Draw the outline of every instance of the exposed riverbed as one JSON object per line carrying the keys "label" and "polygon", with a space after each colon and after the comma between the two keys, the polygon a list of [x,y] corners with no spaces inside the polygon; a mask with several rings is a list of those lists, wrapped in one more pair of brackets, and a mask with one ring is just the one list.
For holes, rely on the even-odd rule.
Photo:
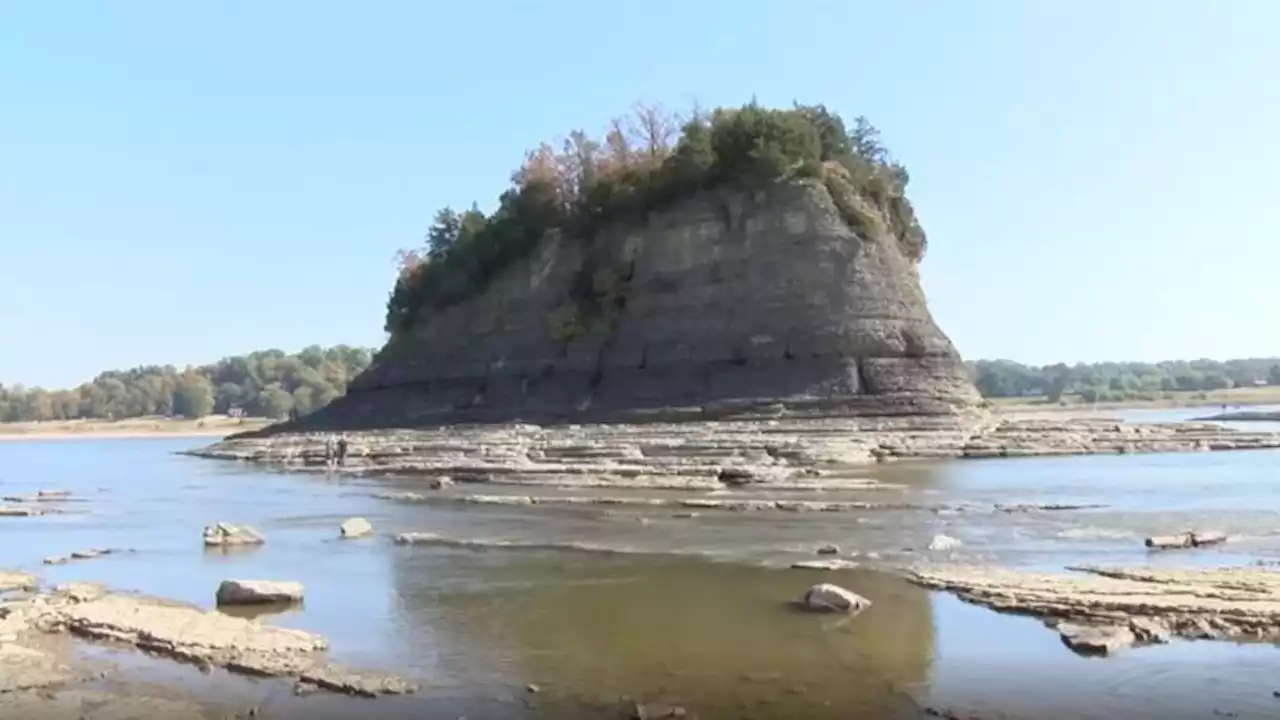
{"label": "exposed riverbed", "polygon": [[[844,476],[878,481],[876,486],[832,491],[537,488],[538,497],[580,499],[534,505],[466,502],[467,494],[520,497],[535,491],[507,488],[428,490],[421,479],[275,473],[250,466],[176,456],[192,439],[11,442],[0,447],[0,494],[25,496],[49,487],[69,490],[77,502],[53,503],[64,513],[0,519],[0,568],[31,571],[47,582],[86,580],[211,607],[218,582],[231,576],[297,580],[308,588],[305,605],[266,622],[317,632],[328,639],[335,662],[395,672],[424,683],[420,694],[369,700],[328,695],[295,696],[287,683],[210,674],[125,652],[107,651],[120,673],[97,682],[146,684],[200,699],[211,718],[257,706],[262,717],[492,717],[617,717],[635,701],[652,708],[679,706],[702,718],[913,717],[922,705],[990,717],[1166,717],[1276,717],[1280,649],[1219,642],[1176,642],[1099,659],[1077,657],[1035,619],[1003,615],[906,583],[893,573],[921,561],[1060,570],[1066,565],[1220,565],[1280,558],[1280,494],[1272,489],[1280,452],[1258,451],[974,460],[848,468]],[[873,607],[852,619],[797,614],[787,603],[820,579],[836,582],[871,598]],[[1152,554],[1142,548],[1142,536],[1199,527],[1221,529],[1233,537],[1222,547]],[[248,523],[267,535],[265,546],[228,552],[204,550],[199,530],[216,521]],[[839,512],[715,507],[715,502],[740,498],[847,504]],[[785,569],[831,543],[858,569],[829,572]],[[40,559],[89,547],[135,550],[61,565],[42,565]],[[373,537],[338,541],[337,524],[355,514],[373,522]],[[395,546],[391,534],[428,531],[458,542]],[[962,541],[953,551],[927,549],[939,533]],[[376,496],[416,492],[423,500],[397,501]],[[587,500],[607,497],[646,501],[597,505]],[[690,498],[713,502],[704,508],[679,505]]]}

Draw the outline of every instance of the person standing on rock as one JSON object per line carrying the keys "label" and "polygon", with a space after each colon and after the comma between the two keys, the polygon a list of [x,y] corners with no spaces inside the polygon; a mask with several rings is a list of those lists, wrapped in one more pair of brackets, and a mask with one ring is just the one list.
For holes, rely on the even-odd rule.
{"label": "person standing on rock", "polygon": [[325,460],[326,468],[330,470],[334,468],[336,453],[336,442],[334,434],[327,434],[325,441]]}
{"label": "person standing on rock", "polygon": [[337,439],[337,464],[340,466],[345,466],[345,462],[348,451],[348,440],[346,434],[344,433]]}

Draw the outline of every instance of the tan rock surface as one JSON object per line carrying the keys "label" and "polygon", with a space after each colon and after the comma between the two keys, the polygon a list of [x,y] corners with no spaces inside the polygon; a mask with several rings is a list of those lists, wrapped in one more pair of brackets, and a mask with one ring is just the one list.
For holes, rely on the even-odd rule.
{"label": "tan rock surface", "polygon": [[1080,567],[1053,574],[974,566],[940,566],[915,569],[910,579],[922,586],[952,592],[964,600],[995,609],[1084,625],[1128,627],[1141,642],[1158,642],[1163,637],[1280,639],[1280,572],[1258,567],[1233,567],[1202,569],[1112,568]]}

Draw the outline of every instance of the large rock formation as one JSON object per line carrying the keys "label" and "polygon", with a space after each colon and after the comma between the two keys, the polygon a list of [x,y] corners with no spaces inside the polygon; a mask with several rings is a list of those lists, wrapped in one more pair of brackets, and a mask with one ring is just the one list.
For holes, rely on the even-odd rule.
{"label": "large rock formation", "polygon": [[955,415],[977,407],[979,398],[954,347],[931,318],[915,270],[924,239],[913,223],[910,229],[855,193],[843,193],[838,172],[824,181],[781,182],[757,191],[727,190],[707,192],[651,215],[643,227],[613,227],[589,242],[552,234],[528,257],[506,268],[480,295],[433,313],[412,330],[392,339],[344,397],[302,421],[303,427],[423,426],[463,422],[700,419],[762,415]]}

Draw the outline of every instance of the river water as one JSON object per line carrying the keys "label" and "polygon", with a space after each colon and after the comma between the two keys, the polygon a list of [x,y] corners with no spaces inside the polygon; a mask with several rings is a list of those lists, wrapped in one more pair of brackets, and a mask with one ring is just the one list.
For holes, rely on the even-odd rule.
{"label": "river water", "polygon": [[[64,488],[80,498],[61,515],[0,519],[0,568],[31,570],[47,581],[88,580],[211,607],[216,584],[231,577],[297,580],[308,588],[304,607],[263,621],[315,631],[329,638],[335,660],[354,666],[394,671],[425,683],[418,696],[364,700],[328,696],[293,697],[288,683],[242,679],[137,659],[133,672],[210,697],[242,697],[270,717],[614,718],[628,701],[677,705],[702,718],[810,718],[913,717],[918,704],[995,717],[1280,717],[1280,651],[1270,646],[1192,641],[1132,650],[1104,659],[1078,657],[1034,619],[1004,616],[908,585],[888,571],[930,558],[1052,569],[1083,563],[1243,563],[1280,556],[1280,453],[1252,452],[997,460],[877,467],[864,472],[901,488],[821,496],[962,506],[963,511],[877,510],[843,513],[707,512],[678,518],[671,508],[527,507],[397,503],[372,496],[393,489],[421,489],[420,481],[288,474],[173,454],[206,441],[169,438],[0,442],[0,494]],[[873,607],[852,619],[800,614],[788,606],[810,583],[834,581],[873,599]],[[1234,540],[1223,548],[1147,555],[1142,536],[1196,527],[1226,530]],[[201,527],[219,521],[251,524],[269,538],[261,548],[229,553],[204,550]],[[523,541],[548,546],[529,550],[393,545],[388,534],[424,530],[462,539]],[[831,542],[866,563],[863,569],[833,572],[780,569]],[[44,556],[103,546],[136,551],[57,567],[41,565]],[[1020,502],[1106,505],[1092,510],[1019,513],[992,512],[991,504]],[[336,540],[338,522],[356,514],[370,519],[378,535],[355,541]],[[953,557],[940,558],[926,546],[940,532],[964,542]],[[616,552],[583,552],[555,547],[570,542]]]}

